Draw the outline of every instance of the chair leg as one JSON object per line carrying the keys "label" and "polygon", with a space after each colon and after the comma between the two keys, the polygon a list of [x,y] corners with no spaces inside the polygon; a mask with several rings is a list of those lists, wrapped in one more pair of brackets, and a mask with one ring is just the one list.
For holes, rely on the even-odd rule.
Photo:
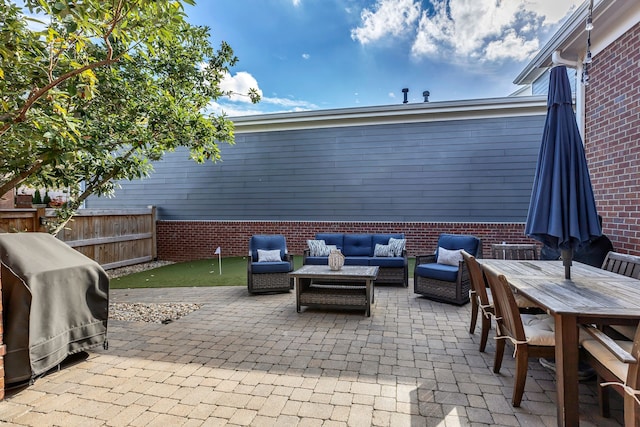
{"label": "chair leg", "polygon": [[500,339],[496,340],[496,348],[494,360],[494,370],[493,368],[494,373],[499,373],[501,366],[502,363],[505,346],[505,339]]}
{"label": "chair leg", "polygon": [[512,402],[513,407],[520,407],[521,402],[524,391],[528,368],[528,352],[525,345],[520,345],[516,353],[516,369],[514,381],[514,388]]}
{"label": "chair leg", "polygon": [[640,426],[640,413],[639,406],[634,398],[635,397],[625,393],[623,397],[624,401],[624,426]]}
{"label": "chair leg", "polygon": [[491,321],[490,317],[488,317],[483,313],[481,313],[482,320],[481,321],[481,337],[479,350],[480,352],[484,352],[488,338],[489,331],[491,328]]}
{"label": "chair leg", "polygon": [[598,396],[599,402],[600,415],[605,418],[610,418],[610,407],[609,402],[610,404],[609,388],[600,386],[599,384],[603,382],[603,380],[598,374],[596,381],[598,385]]}
{"label": "chair leg", "polygon": [[470,334],[474,334],[477,320],[478,312],[478,304],[479,306],[477,299],[474,294],[471,299],[471,305],[472,303],[471,312],[471,320],[469,332]]}

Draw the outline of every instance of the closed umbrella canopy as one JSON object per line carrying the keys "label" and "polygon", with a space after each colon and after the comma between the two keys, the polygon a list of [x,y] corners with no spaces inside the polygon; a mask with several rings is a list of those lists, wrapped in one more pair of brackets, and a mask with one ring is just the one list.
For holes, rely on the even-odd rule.
{"label": "closed umbrella canopy", "polygon": [[536,171],[525,230],[525,234],[552,248],[561,250],[565,266],[566,279],[570,279],[570,269],[572,253],[579,245],[601,235],[601,230],[582,141],[580,136],[572,106],[571,90],[565,66],[555,66],[551,71],[548,95],[548,109]]}

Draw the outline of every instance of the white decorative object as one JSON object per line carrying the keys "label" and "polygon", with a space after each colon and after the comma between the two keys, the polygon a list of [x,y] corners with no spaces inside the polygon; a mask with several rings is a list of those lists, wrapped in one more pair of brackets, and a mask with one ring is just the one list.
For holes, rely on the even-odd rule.
{"label": "white decorative object", "polygon": [[336,271],[341,269],[344,264],[344,260],[345,258],[341,251],[337,249],[333,250],[332,249],[328,257],[328,264],[331,270],[332,270]]}

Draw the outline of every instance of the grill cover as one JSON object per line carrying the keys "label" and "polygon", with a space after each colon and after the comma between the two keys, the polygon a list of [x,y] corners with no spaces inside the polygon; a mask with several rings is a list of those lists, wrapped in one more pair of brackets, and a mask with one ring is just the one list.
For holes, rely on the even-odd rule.
{"label": "grill cover", "polygon": [[46,233],[1,233],[0,238],[0,248],[4,336],[7,352],[4,358],[6,383],[13,383],[35,378],[59,364],[69,355],[106,343],[107,337],[108,303],[109,280],[104,270],[99,264],[73,249],[63,242]]}

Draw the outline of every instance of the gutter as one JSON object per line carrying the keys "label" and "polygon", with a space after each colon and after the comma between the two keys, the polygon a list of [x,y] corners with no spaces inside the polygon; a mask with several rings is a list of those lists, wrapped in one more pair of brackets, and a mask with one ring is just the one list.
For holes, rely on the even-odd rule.
{"label": "gutter", "polygon": [[251,132],[262,132],[305,129],[356,126],[463,120],[496,117],[506,117],[540,115],[546,114],[546,96],[528,96],[524,97],[509,97],[454,101],[402,104],[380,106],[319,110],[232,117],[236,134]]}

